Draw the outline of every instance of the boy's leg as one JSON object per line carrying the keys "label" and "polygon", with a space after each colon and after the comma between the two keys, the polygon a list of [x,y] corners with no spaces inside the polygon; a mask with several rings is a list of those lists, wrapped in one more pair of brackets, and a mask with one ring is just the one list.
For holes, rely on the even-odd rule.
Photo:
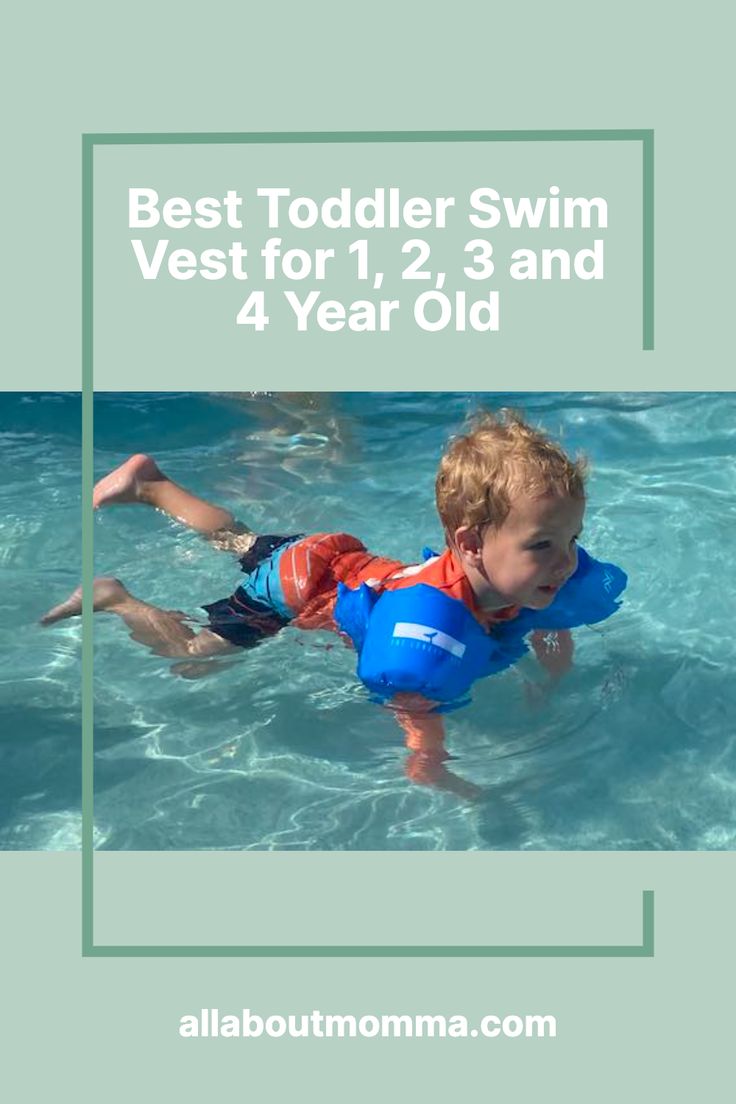
{"label": "boy's leg", "polygon": [[230,512],[196,496],[168,478],[151,457],[137,453],[97,483],[93,493],[93,505],[95,509],[114,503],[142,503],[149,504],[204,535],[218,548],[243,554],[251,547],[256,537],[247,527],[236,521]]}
{"label": "boy's leg", "polygon": [[[163,610],[134,598],[119,580],[109,577],[94,579],[94,610],[117,614],[125,622],[133,639],[149,647],[155,654],[172,658],[208,657],[240,650],[206,627],[196,634],[185,622],[187,616],[181,612]],[[45,625],[82,614],[82,589],[80,585],[64,602],[48,611],[40,620]]]}

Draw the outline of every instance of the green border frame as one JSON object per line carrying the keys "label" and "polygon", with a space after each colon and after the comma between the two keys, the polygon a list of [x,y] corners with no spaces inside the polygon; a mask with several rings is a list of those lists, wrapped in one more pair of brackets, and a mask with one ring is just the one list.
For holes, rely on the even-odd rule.
{"label": "green border frame", "polygon": [[85,904],[89,904],[90,913],[85,931],[89,941],[83,940],[83,957],[102,957],[183,958],[196,957],[341,958],[345,957],[366,958],[384,957],[397,958],[447,957],[462,958],[599,958],[625,958],[654,957],[654,892],[646,889],[642,894],[642,942],[637,945],[423,945],[416,946],[368,945],[309,946],[289,945],[220,945],[171,945],[95,945],[92,940],[91,894],[92,890],[90,869],[89,902],[83,893]]}
{"label": "green border frame", "polygon": [[93,905],[94,845],[93,616],[91,597],[94,572],[92,491],[93,485],[93,175],[95,146],[111,145],[296,144],[341,143],[574,142],[629,141],[642,143],[643,253],[643,351],[654,349],[654,130],[609,130],[410,131],[234,133],[103,133],[82,135],[82,576],[83,592],[82,626],[82,957],[595,957],[654,957],[654,891],[642,890],[642,941],[639,945],[439,946],[201,946],[95,945]]}

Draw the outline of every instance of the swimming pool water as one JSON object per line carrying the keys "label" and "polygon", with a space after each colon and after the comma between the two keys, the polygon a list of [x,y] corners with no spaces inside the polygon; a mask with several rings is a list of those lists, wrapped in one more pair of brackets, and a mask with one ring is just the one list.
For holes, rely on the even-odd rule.
{"label": "swimming pool water", "polygon": [[[473,704],[447,718],[447,743],[454,772],[485,790],[477,803],[410,783],[403,774],[403,737],[391,714],[369,702],[354,673],[356,656],[333,635],[289,630],[198,680],[174,677],[170,663],[135,644],[114,616],[95,618],[95,838],[98,847],[116,849],[732,849],[736,844],[736,713],[733,558],[736,506],[736,400],[732,394],[598,394],[492,395],[391,393],[295,396],[182,394],[98,395],[95,404],[95,476],[102,475],[133,451],[150,451],[173,479],[231,509],[256,531],[278,533],[342,530],[357,534],[372,550],[412,562],[425,546],[443,543],[433,504],[433,476],[444,442],[476,406],[515,405],[592,461],[584,544],[592,554],[620,563],[631,580],[621,612],[601,627],[576,630],[576,667],[543,705],[533,693],[538,671],[533,660],[475,686]],[[36,619],[78,583],[80,574],[80,402],[78,394],[5,394],[0,397],[2,616],[0,623],[0,848],[21,849],[79,847],[80,625],[78,619],[41,630]],[[142,507],[119,506],[98,512],[95,519],[96,570],[119,576],[138,597],[197,616],[200,605],[231,593],[238,581],[238,563],[166,517]]]}

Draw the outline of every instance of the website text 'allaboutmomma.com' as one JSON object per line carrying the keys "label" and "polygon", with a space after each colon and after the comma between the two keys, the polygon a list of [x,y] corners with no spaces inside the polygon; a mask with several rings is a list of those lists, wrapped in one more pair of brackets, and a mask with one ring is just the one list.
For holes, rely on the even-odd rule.
{"label": "website text 'allaboutmomma.com'", "polygon": [[215,1007],[180,1017],[179,1035],[184,1038],[357,1038],[555,1038],[557,1034],[557,1017],[547,1014],[486,1014],[476,1024],[460,1014],[425,1014],[419,1015],[397,1014],[332,1014],[314,1010],[305,1013],[260,1015],[245,1007],[239,1014],[222,1013]]}

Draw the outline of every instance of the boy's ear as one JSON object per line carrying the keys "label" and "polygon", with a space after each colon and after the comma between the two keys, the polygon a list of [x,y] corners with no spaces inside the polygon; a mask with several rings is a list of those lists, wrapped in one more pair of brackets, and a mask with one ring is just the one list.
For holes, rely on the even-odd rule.
{"label": "boy's ear", "polygon": [[464,563],[474,566],[480,564],[483,543],[481,535],[477,527],[465,526],[456,529],[454,537],[454,544],[459,556]]}

